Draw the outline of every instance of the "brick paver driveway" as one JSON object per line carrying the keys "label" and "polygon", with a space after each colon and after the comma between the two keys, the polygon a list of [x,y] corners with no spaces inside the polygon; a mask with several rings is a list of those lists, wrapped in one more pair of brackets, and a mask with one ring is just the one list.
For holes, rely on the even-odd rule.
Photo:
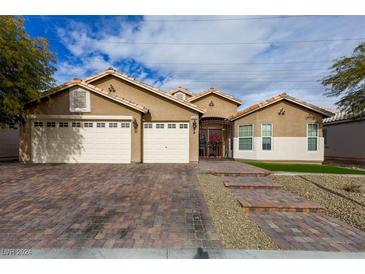
{"label": "brick paver driveway", "polygon": [[194,169],[191,165],[156,164],[124,165],[78,164],[67,165],[63,164],[45,165],[25,165],[17,164],[0,164],[0,247],[37,248],[66,247],[64,248],[97,247],[115,248],[120,247],[152,247],[193,248],[197,247],[212,248],[221,247],[201,194],[195,182]]}

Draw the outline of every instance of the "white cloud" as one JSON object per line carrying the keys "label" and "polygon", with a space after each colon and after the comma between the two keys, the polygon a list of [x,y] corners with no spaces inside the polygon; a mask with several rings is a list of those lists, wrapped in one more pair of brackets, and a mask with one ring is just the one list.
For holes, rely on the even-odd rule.
{"label": "white cloud", "polygon": [[[117,17],[110,20],[97,22],[97,31],[84,24],[73,22],[57,30],[62,42],[74,57],[59,64],[59,77],[63,79],[68,75],[72,78],[76,76],[80,77],[113,66],[117,67],[123,59],[133,59],[156,73],[151,78],[146,70],[124,65],[126,72],[133,71],[140,79],[155,84],[156,75],[170,76],[160,86],[165,89],[181,86],[197,91],[214,86],[242,99],[248,103],[253,103],[264,100],[268,97],[286,91],[292,95],[319,105],[331,105],[336,99],[323,96],[323,88],[318,81],[326,74],[331,62],[313,63],[315,61],[331,60],[338,57],[351,54],[352,50],[358,42],[354,41],[336,42],[238,45],[201,45],[197,46],[181,45],[165,45],[135,44],[133,43],[167,42],[191,43],[198,42],[238,42],[283,41],[334,39],[361,37],[364,17],[304,17],[280,19],[235,21],[193,21],[189,22],[173,21],[156,21],[156,17],[145,17],[146,21],[136,22],[127,21],[122,17]],[[72,69],[75,56],[79,61],[79,65]],[[247,63],[244,65],[233,65],[232,63]],[[289,63],[294,61],[301,61],[301,63]],[[217,65],[205,65],[213,63]]]}

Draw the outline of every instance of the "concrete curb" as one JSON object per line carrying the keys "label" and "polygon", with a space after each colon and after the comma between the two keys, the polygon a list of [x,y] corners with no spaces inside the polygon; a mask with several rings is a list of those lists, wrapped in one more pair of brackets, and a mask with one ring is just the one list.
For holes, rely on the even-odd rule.
{"label": "concrete curb", "polygon": [[7,251],[17,249],[3,249],[0,255],[0,259],[365,259],[365,252],[353,253],[332,252],[314,251],[281,251],[259,250],[224,249],[209,249],[205,250],[200,248],[196,249],[114,249],[93,248],[89,249],[33,249],[30,255],[7,255]]}

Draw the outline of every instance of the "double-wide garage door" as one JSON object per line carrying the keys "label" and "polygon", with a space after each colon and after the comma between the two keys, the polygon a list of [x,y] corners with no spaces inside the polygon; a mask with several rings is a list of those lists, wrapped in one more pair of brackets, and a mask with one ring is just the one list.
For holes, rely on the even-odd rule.
{"label": "double-wide garage door", "polygon": [[170,122],[168,123],[144,123],[143,134],[143,161],[147,163],[189,163],[189,123],[178,123]]}
{"label": "double-wide garage door", "polygon": [[131,125],[130,121],[87,121],[67,120],[63,121],[41,120],[32,122],[32,161],[36,163],[131,163]]}

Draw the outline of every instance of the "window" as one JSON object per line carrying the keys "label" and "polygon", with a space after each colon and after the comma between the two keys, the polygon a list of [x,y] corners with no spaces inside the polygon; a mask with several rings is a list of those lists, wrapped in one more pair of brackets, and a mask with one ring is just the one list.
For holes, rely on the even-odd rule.
{"label": "window", "polygon": [[81,127],[81,126],[80,122],[72,122],[72,127],[77,127],[77,128]]}
{"label": "window", "polygon": [[118,127],[118,123],[112,122],[114,123],[109,123],[109,128],[117,128]]}
{"label": "window", "polygon": [[152,128],[152,124],[148,123],[145,123],[144,126],[144,128]]}
{"label": "window", "polygon": [[[126,122],[122,122],[121,124],[121,128],[129,128],[130,127],[130,123]],[[152,128],[152,124],[150,124],[151,126]]]}
{"label": "window", "polygon": [[105,123],[97,123],[97,128],[105,128]]}
{"label": "window", "polygon": [[93,123],[91,122],[85,122],[84,125],[85,128],[92,128],[93,127]]}
{"label": "window", "polygon": [[307,130],[308,130],[307,134],[308,142],[308,151],[317,151],[318,149],[318,124],[308,124]]}
{"label": "window", "polygon": [[253,126],[251,125],[241,125],[243,126],[239,126],[239,150],[252,150],[253,148]]}
{"label": "window", "polygon": [[188,128],[188,124],[180,124],[180,129],[187,129]]}
{"label": "window", "polygon": [[35,123],[34,121],[34,127],[43,127],[43,122],[36,121]]}
{"label": "window", "polygon": [[262,150],[269,151],[272,149],[272,124],[262,124]]}
{"label": "window", "polygon": [[59,126],[60,128],[64,128],[68,127],[68,122],[59,122]]}
{"label": "window", "polygon": [[156,128],[159,129],[163,129],[164,128],[164,124],[156,124]]}
{"label": "window", "polygon": [[55,127],[56,125],[56,123],[54,122],[47,122],[47,127]]}
{"label": "window", "polygon": [[176,128],[176,124],[168,124],[168,128],[171,129],[175,129]]}

